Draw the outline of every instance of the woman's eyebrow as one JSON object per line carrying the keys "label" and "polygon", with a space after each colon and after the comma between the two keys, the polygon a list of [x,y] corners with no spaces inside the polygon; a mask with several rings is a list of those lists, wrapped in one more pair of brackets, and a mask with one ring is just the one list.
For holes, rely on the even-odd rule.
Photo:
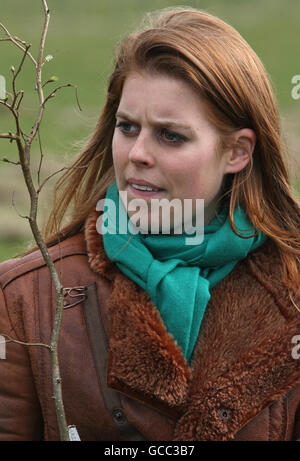
{"label": "woman's eyebrow", "polygon": [[[157,126],[166,126],[172,128],[182,129],[192,131],[194,131],[192,127],[183,123],[178,121],[179,122],[169,119],[158,119],[160,120],[152,121],[151,123],[152,125]],[[134,122],[134,117],[132,117],[127,113],[123,111],[119,111],[116,113],[116,117],[120,117]]]}

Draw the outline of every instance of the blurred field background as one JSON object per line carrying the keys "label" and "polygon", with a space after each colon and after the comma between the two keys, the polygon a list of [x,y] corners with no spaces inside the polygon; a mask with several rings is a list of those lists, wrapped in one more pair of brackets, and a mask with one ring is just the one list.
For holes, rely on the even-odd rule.
{"label": "blurred field background", "polygon": [[[82,143],[92,131],[103,105],[107,79],[112,67],[113,48],[122,37],[136,27],[145,12],[177,5],[186,5],[205,10],[220,17],[235,27],[246,39],[261,58],[271,78],[279,104],[286,141],[294,158],[290,163],[295,191],[300,196],[299,168],[296,161],[300,159],[300,100],[294,100],[291,95],[293,75],[300,75],[300,1],[293,0],[188,0],[184,2],[160,0],[48,0],[51,18],[44,55],[51,54],[54,58],[44,66],[43,82],[55,74],[59,79],[58,84],[72,83],[78,86],[78,97],[83,110],[79,112],[73,88],[62,89],[48,104],[41,128],[42,147],[45,158],[42,170],[42,178],[62,167],[78,152]],[[27,192],[19,167],[0,161],[0,261],[12,257],[27,247],[31,240],[29,224],[17,215],[16,208],[20,214],[28,214]],[[37,55],[43,18],[43,12],[40,0],[1,0],[0,20],[10,32],[32,44],[31,53]],[[34,71],[32,63],[28,60],[17,82],[17,87],[25,91],[22,113],[23,129],[29,133],[36,116],[38,103],[34,85]],[[7,80],[7,91],[11,91],[10,82],[12,64],[16,69],[23,53],[8,42],[0,42],[0,74]],[[54,182],[52,178],[40,196],[40,225],[51,204],[51,192]],[[0,159],[6,157],[14,161],[18,160],[16,146],[5,139],[0,139]],[[0,105],[0,132],[14,131],[14,122],[8,110]],[[37,165],[39,160],[39,149],[37,140],[32,150],[33,164]],[[56,87],[53,82],[45,87],[46,94]],[[13,195],[15,208],[11,205]],[[5,37],[1,30],[0,37]]]}

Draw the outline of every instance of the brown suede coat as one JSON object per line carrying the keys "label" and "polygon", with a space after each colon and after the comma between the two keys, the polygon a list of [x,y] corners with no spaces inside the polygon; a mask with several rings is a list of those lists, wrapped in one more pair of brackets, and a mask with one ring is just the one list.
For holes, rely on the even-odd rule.
{"label": "brown suede coat", "polygon": [[[300,334],[300,317],[281,281],[279,258],[273,243],[269,241],[238,264],[226,278],[214,288],[201,327],[191,366],[188,366],[173,338],[168,334],[158,311],[146,293],[120,272],[118,268],[105,256],[101,237],[94,228],[98,214],[93,212],[87,220],[85,234],[79,234],[50,249],[60,273],[63,286],[67,288],[96,284],[98,303],[109,344],[106,381],[108,389],[115,389],[120,397],[121,413],[111,415],[105,405],[95,366],[95,354],[91,349],[85,322],[83,302],[64,310],[59,350],[64,402],[68,425],[76,425],[81,440],[119,441],[128,439],[119,429],[123,418],[139,431],[143,438],[150,441],[243,440],[294,440],[300,438],[300,359],[294,358],[292,338]],[[44,346],[26,346],[13,342],[6,342],[6,359],[0,359],[0,440],[59,440],[53,398],[49,352]],[[18,341],[49,344],[55,309],[54,292],[47,269],[38,251],[24,257],[0,264],[0,334],[5,334]],[[300,289],[294,292],[294,301],[300,306]]]}

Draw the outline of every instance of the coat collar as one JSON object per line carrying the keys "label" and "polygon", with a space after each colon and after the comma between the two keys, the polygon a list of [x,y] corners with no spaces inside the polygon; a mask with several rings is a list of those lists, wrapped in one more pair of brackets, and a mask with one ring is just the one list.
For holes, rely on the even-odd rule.
{"label": "coat collar", "polygon": [[90,267],[96,272],[111,282],[111,294],[107,303],[107,307],[110,313],[110,329],[108,367],[107,377],[109,386],[159,409],[171,415],[176,415],[179,409],[186,399],[188,387],[191,377],[191,370],[182,354],[181,349],[167,331],[159,312],[146,292],[125,276],[107,257],[104,249],[101,235],[96,231],[96,223],[99,213],[92,213],[87,220],[85,231]]}
{"label": "coat collar", "polygon": [[[273,243],[267,243],[239,263],[229,275],[213,289],[202,324],[191,367],[187,363],[172,336],[168,334],[158,311],[146,292],[125,276],[106,256],[101,237],[95,228],[99,213],[93,212],[86,222],[85,234],[91,269],[111,282],[111,292],[107,306],[110,312],[110,330],[107,384],[113,388],[169,414],[180,418],[175,433],[178,440],[224,440],[234,436],[238,430],[264,408],[287,393],[300,379],[300,361],[292,358],[292,337],[300,332],[300,315],[289,300],[289,296],[281,281],[279,256]],[[294,299],[300,305],[300,292]]]}

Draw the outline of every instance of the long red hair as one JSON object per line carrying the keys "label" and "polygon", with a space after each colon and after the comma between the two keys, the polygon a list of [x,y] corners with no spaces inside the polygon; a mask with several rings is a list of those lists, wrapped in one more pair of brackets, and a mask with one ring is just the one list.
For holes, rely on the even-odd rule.
{"label": "long red hair", "polygon": [[54,205],[45,229],[45,238],[50,245],[83,229],[84,223],[89,213],[95,209],[97,201],[104,196],[108,187],[114,179],[111,147],[115,124],[115,116],[121,96],[124,81],[130,72],[141,69],[166,74],[183,80],[194,88],[206,103],[208,117],[220,133],[220,143],[223,148],[231,143],[231,136],[236,130],[247,127],[253,129],[257,138],[256,146],[250,162],[241,172],[226,177],[222,197],[229,198],[231,225],[234,231],[233,212],[236,204],[241,204],[256,229],[266,234],[276,243],[282,260],[283,280],[288,288],[299,287],[300,225],[300,205],[293,193],[284,157],[286,150],[281,136],[280,121],[277,105],[269,79],[263,65],[257,55],[236,30],[221,20],[205,12],[189,8],[172,8],[147,16],[140,29],[124,38],[116,48],[115,65],[109,81],[105,105],[96,127],[86,146],[76,159],[70,169],[61,177],[56,186]]}

